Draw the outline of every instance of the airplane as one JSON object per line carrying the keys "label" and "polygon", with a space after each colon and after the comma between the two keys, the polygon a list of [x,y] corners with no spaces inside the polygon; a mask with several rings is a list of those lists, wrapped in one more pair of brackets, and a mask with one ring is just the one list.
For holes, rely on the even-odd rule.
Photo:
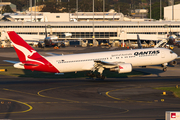
{"label": "airplane", "polygon": [[66,46],[66,42],[68,41],[61,41],[63,40],[59,41],[58,38],[58,36],[54,35],[48,34],[47,30],[47,26],[45,24],[45,38],[43,43],[41,42],[39,42],[38,46],[41,47],[53,47],[51,46],[55,47],[53,46],[61,47],[65,47]]}
{"label": "airplane", "polygon": [[174,60],[174,59],[178,58],[177,54],[172,51],[172,50],[164,48],[155,48],[133,49],[124,50],[112,51],[98,52],[90,53],[86,53],[76,54],[64,55],[48,56],[46,57],[42,56],[29,45],[18,35],[13,31],[9,31],[7,32],[13,44],[15,50],[19,58],[20,62],[15,63],[14,66],[15,68],[26,69],[33,71],[38,71],[56,73],[76,72],[79,71],[91,71],[89,75],[93,77],[93,72],[96,71],[99,73],[96,77],[102,79],[104,79],[103,70],[107,69],[111,71],[115,71],[119,73],[127,73],[131,72],[133,67],[135,66],[139,66],[156,65],[161,64],[163,68],[163,72],[167,70],[167,63]]}

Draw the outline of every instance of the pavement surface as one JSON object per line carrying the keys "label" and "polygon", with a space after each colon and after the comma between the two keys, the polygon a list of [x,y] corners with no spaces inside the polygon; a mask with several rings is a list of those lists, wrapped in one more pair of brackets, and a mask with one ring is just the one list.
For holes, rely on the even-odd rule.
{"label": "pavement surface", "polygon": [[[163,72],[161,66],[147,66],[147,68],[135,67],[134,69],[136,70],[150,73],[150,75],[134,76],[127,78],[108,78],[103,81],[99,80],[94,80],[86,78],[58,79],[44,78],[22,77],[16,77],[0,75],[0,119],[15,120],[72,120],[70,119],[79,120],[120,120],[165,120],[165,111],[180,111],[180,98],[175,97],[172,92],[167,92],[167,95],[161,95],[165,91],[153,89],[159,87],[174,87],[180,84],[180,69],[179,65],[174,66],[169,66],[167,71]],[[80,48],[76,49],[72,48],[66,48],[57,50],[46,49],[48,50],[37,49],[40,53],[45,55],[46,52],[60,53],[59,52],[70,54],[72,53],[91,52],[109,50],[109,48]],[[6,49],[0,49],[0,67],[13,65],[3,62],[4,59],[13,60],[18,60],[16,54],[12,48]],[[179,47],[174,50],[179,55]]]}

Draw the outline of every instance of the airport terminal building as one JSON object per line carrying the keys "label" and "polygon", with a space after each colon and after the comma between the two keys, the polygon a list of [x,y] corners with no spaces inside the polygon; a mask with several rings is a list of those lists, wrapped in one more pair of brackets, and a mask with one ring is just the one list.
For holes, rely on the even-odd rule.
{"label": "airport terminal building", "polygon": [[[149,39],[156,40],[160,37],[167,37],[167,34],[171,32],[172,33],[179,33],[180,31],[180,22],[170,21],[144,21],[140,22],[124,21],[106,21],[84,22],[80,21],[82,22],[0,22],[0,29],[1,35],[3,31],[14,31],[20,34],[37,35],[41,35],[41,36],[45,34],[45,26],[47,26],[47,30],[48,34],[56,35],[61,39],[67,39],[71,40],[80,39],[93,39],[93,31],[94,33],[95,39],[101,40],[102,39],[108,39],[106,40],[113,39],[123,40],[132,39],[137,39],[136,35],[139,34],[141,37],[141,39]],[[68,36],[65,35],[68,34]]]}
{"label": "airport terminal building", "polygon": [[[53,35],[57,35],[61,39],[74,40],[81,39],[85,39],[90,40],[94,38],[98,40],[133,40],[137,39],[137,34],[139,34],[141,39],[156,40],[164,38],[167,38],[167,34],[172,33],[180,33],[180,23],[179,19],[170,20],[172,19],[161,20],[157,21],[158,20],[142,19],[128,19],[121,13],[117,13],[111,9],[109,12],[95,12],[94,14],[91,12],[66,13],[32,13],[34,12],[26,13],[7,13],[6,15],[12,16],[10,17],[14,19],[14,21],[0,21],[0,31],[1,39],[4,39],[1,34],[5,32],[3,31],[8,31],[12,30],[20,34],[41,36],[40,39],[44,38],[45,34],[45,26],[47,26],[47,33]],[[168,13],[169,7],[165,8],[165,17],[166,19],[166,14],[170,14]],[[177,9],[173,9],[176,11],[174,16],[177,15]],[[176,7],[180,5],[176,5]]]}

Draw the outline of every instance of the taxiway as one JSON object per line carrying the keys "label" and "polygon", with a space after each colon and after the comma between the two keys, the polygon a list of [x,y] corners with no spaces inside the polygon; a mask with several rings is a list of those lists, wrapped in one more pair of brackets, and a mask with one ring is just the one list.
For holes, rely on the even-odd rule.
{"label": "taxiway", "polygon": [[[54,78],[50,78],[16,77],[10,76],[0,75],[0,119],[25,120],[69,120],[74,119],[81,120],[120,120],[161,120],[165,119],[165,111],[180,111],[180,98],[175,97],[172,92],[167,92],[167,95],[161,95],[165,91],[153,89],[159,87],[174,87],[180,84],[180,66],[178,65],[174,67],[170,66],[167,72],[162,72],[162,68],[159,66],[147,66],[147,68],[143,68],[137,67],[136,70],[143,71],[151,73],[150,75],[136,76],[128,78],[108,78],[103,81],[99,80],[94,80],[86,78],[60,78],[62,79]],[[4,50],[0,49],[1,53],[0,56],[1,62],[0,60],[1,67],[6,66],[10,66],[13,64],[8,64],[1,61],[5,59],[14,60],[19,60],[12,48]],[[44,53],[52,50],[41,50],[40,48],[39,52]],[[176,48],[174,51],[180,55],[179,48]],[[78,48],[80,50],[74,51],[78,53],[86,49]],[[64,50],[64,52],[71,53],[73,51]],[[92,51],[101,50],[101,48],[96,48]],[[91,52],[91,50],[87,48],[87,52]],[[53,52],[58,52],[57,50]]]}

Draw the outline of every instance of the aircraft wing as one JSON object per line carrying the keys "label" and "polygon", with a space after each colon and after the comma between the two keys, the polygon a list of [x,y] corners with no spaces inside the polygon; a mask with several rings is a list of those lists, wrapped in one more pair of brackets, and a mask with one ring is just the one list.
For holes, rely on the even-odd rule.
{"label": "aircraft wing", "polygon": [[[120,66],[117,64],[121,64],[119,62],[117,63],[112,62],[108,62],[97,60],[93,62],[95,62],[95,67],[99,67],[108,68],[114,68]],[[121,61],[121,63],[122,63],[122,62]]]}
{"label": "aircraft wing", "polygon": [[180,56],[179,56],[175,59],[180,59]]}
{"label": "aircraft wing", "polygon": [[102,75],[103,70],[105,69],[109,69],[111,71],[117,71],[119,73],[125,73],[133,71],[132,70],[132,64],[131,63],[117,62],[108,62],[97,60],[93,62],[95,62],[93,69],[91,70],[93,71],[98,70],[98,72]]}
{"label": "aircraft wing", "polygon": [[106,61],[95,60],[94,62],[99,64],[108,65],[113,65],[111,66],[117,65],[115,63],[105,62]]}
{"label": "aircraft wing", "polygon": [[15,64],[19,62],[20,61],[14,61],[6,60],[2,60],[5,62],[11,63]]}

